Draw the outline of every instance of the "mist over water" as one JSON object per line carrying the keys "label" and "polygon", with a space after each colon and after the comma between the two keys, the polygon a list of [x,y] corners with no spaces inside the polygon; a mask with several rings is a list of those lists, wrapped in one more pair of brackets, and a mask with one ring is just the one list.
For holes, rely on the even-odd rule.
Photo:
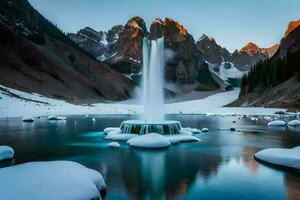
{"label": "mist over water", "polygon": [[164,80],[163,81],[164,74],[163,76],[164,70],[164,39],[162,38],[155,40],[149,40],[146,38],[144,38],[143,43],[143,104],[144,108],[143,119],[147,122],[160,122],[164,121],[164,103],[163,86]]}

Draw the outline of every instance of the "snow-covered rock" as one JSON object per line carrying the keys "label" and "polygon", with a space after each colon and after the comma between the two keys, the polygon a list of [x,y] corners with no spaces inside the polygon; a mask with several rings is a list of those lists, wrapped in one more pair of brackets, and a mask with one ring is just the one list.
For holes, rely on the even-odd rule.
{"label": "snow-covered rock", "polygon": [[273,164],[281,166],[289,167],[293,168],[300,169],[300,146],[297,147],[289,149],[283,148],[273,148],[265,149],[260,151],[255,154],[255,158]]}
{"label": "snow-covered rock", "polygon": [[31,200],[70,200],[93,199],[102,199],[105,194],[106,186],[103,178],[101,174],[95,170],[89,169],[78,163],[67,161],[54,161],[50,162],[32,162],[13,166],[0,169],[0,189],[1,199],[10,200],[18,199]]}
{"label": "snow-covered rock", "polygon": [[208,128],[202,128],[201,131],[204,132],[208,132],[209,131]]}
{"label": "snow-covered rock", "polygon": [[285,122],[281,120],[275,120],[270,122],[269,121],[268,126],[286,126],[286,122]]}
{"label": "snow-covered rock", "polygon": [[201,130],[194,128],[186,127],[188,128],[181,128],[184,130],[192,132],[194,134],[202,133],[201,132]]}
{"label": "snow-covered rock", "polygon": [[34,122],[34,118],[32,117],[23,117],[22,120],[24,122]]}
{"label": "snow-covered rock", "polygon": [[8,159],[12,159],[14,156],[14,152],[13,148],[12,148],[8,146],[0,146],[0,161]]}
{"label": "snow-covered rock", "polygon": [[140,136],[137,134],[123,134],[117,133],[113,134],[110,132],[106,137],[105,135],[105,139],[108,140],[112,140],[123,141],[127,141],[127,140]]}
{"label": "snow-covered rock", "polygon": [[148,134],[142,135],[131,139],[126,142],[130,145],[130,146],[142,148],[165,148],[170,146],[171,144],[169,140],[165,137],[157,133],[150,133]]}
{"label": "snow-covered rock", "polygon": [[170,142],[172,144],[177,144],[181,142],[196,142],[201,141],[198,138],[188,134],[177,134],[175,135],[171,135],[165,136]]}
{"label": "snow-covered rock", "polygon": [[48,120],[66,120],[66,117],[62,116],[48,116]]}
{"label": "snow-covered rock", "polygon": [[120,144],[117,142],[112,142],[107,145],[107,146],[112,148],[116,148],[120,147]]}
{"label": "snow-covered rock", "polygon": [[120,128],[118,127],[108,127],[103,130],[104,134],[107,134],[113,131],[120,130]]}
{"label": "snow-covered rock", "polygon": [[289,122],[288,121],[288,126],[300,126],[300,120],[293,120]]}

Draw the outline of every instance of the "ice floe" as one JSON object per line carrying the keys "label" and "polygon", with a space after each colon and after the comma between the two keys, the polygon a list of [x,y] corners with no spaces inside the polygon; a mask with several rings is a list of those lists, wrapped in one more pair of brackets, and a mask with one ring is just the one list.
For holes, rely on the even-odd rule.
{"label": "ice floe", "polygon": [[110,144],[109,142],[107,146],[112,148],[116,148],[120,147],[120,144],[117,142],[111,142]]}
{"label": "ice floe", "polygon": [[288,122],[288,126],[300,126],[300,120],[292,120]]}
{"label": "ice floe", "polygon": [[48,116],[48,120],[66,120],[66,117],[62,116]]}
{"label": "ice floe", "polygon": [[120,128],[118,127],[108,127],[103,130],[104,134],[106,134],[110,133],[114,131],[119,131],[120,133]]}
{"label": "ice floe", "polygon": [[255,154],[255,158],[273,164],[281,166],[289,167],[297,169],[300,169],[300,146],[289,149],[283,148],[273,148],[265,149],[260,151]]}
{"label": "ice floe", "polygon": [[0,146],[0,161],[8,159],[12,159],[14,156],[14,152],[13,148],[12,148],[8,146],[2,145],[4,146]]}
{"label": "ice floe", "polygon": [[1,199],[18,199],[31,200],[35,199],[52,200],[70,200],[93,199],[102,199],[105,194],[106,186],[103,178],[101,174],[95,170],[89,169],[78,163],[67,161],[52,161],[50,162],[32,162],[13,166],[0,169],[0,189]]}
{"label": "ice floe", "polygon": [[177,144],[181,142],[196,142],[200,141],[197,137],[187,134],[177,134],[173,135],[165,136],[170,142],[172,144]]}
{"label": "ice floe", "polygon": [[135,137],[136,137],[140,136],[136,134],[119,134],[119,130],[118,133],[116,133],[112,134],[111,132],[107,135],[105,137],[106,140],[113,140],[122,141],[126,141]]}
{"label": "ice floe", "polygon": [[270,122],[269,121],[268,126],[286,126],[286,122],[285,122],[281,120],[275,120]]}

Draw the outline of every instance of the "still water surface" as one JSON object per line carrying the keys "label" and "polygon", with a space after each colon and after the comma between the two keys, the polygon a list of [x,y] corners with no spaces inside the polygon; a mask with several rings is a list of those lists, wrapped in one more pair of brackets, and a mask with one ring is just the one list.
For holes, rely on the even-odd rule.
{"label": "still water surface", "polygon": [[[105,199],[109,200],[120,199],[291,199],[300,199],[300,174],[293,172],[286,172],[263,165],[253,159],[253,154],[263,148],[276,147],[291,147],[300,145],[300,132],[287,129],[271,129],[264,126],[265,122],[256,123],[246,119],[235,117],[230,117],[191,115],[174,115],[168,116],[169,120],[181,120],[183,127],[204,128],[209,128],[210,132],[197,135],[202,141],[195,143],[186,143],[172,146],[168,149],[151,151],[129,148],[126,143],[121,143],[120,149],[111,149],[107,147],[108,141],[104,140],[102,130],[106,127],[119,125],[121,121],[134,118],[133,116],[119,115],[110,115],[106,116],[69,116],[66,121],[49,122],[46,118],[37,119],[35,123],[24,123],[19,119],[0,119],[0,144],[11,145],[16,152],[14,161],[0,163],[0,167],[31,161],[52,160],[66,160],[75,161],[102,173],[107,184],[108,192]],[[234,127],[241,132],[219,131],[216,128],[229,128]],[[96,122],[92,122],[92,118],[96,118]]]}

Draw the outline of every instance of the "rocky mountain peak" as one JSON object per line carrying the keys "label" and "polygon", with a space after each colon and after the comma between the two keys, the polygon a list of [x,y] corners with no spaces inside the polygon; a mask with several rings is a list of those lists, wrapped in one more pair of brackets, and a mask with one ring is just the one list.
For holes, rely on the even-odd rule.
{"label": "rocky mountain peak", "polygon": [[279,46],[280,45],[276,44],[268,48],[260,48],[259,46],[252,42],[250,42],[242,48],[241,47],[240,52],[244,52],[250,54],[250,55],[255,54],[264,54],[268,57],[272,57],[276,52]]}
{"label": "rocky mountain peak", "polygon": [[299,20],[295,20],[290,22],[288,25],[288,27],[285,33],[285,36],[283,37],[287,37],[289,33],[296,29],[299,25],[300,27],[300,18]]}
{"label": "rocky mountain peak", "polygon": [[131,37],[135,37],[146,36],[147,34],[147,30],[146,25],[143,19],[137,16],[135,16],[129,20],[125,26],[124,31],[130,33],[131,33]]}
{"label": "rocky mountain peak", "polygon": [[245,52],[250,54],[253,53],[259,53],[261,50],[262,49],[255,44],[256,43],[250,42],[248,43],[244,46],[244,47],[240,49],[241,52]]}

